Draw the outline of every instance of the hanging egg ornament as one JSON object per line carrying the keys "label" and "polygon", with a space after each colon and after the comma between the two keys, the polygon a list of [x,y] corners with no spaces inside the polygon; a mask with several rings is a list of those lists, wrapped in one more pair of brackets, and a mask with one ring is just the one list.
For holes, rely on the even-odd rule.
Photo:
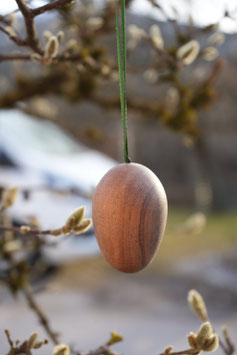
{"label": "hanging egg ornament", "polygon": [[166,194],[161,182],[153,172],[145,166],[135,163],[120,164],[108,171],[99,183],[93,195],[92,212],[95,234],[102,253],[112,267],[122,272],[131,273],[137,272],[145,268],[152,260],[161,242],[164,232],[166,224],[168,208]]}

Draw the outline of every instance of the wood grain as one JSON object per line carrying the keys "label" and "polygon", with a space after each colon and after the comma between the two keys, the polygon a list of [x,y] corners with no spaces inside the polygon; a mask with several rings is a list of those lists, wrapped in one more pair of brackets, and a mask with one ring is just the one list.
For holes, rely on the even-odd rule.
{"label": "wood grain", "polygon": [[124,163],[112,168],[102,179],[98,185],[93,196],[92,209],[94,228],[98,243],[103,254],[112,267],[120,271],[130,273],[136,272],[144,268],[150,263],[156,252],[162,239],[166,224],[167,216],[167,198],[163,187],[160,181],[152,171],[146,167],[142,165],[134,163]]}

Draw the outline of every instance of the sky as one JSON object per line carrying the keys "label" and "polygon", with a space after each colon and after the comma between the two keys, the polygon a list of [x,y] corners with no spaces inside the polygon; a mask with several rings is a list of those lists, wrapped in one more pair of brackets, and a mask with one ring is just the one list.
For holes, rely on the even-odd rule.
{"label": "sky", "polygon": [[[197,25],[206,25],[214,23],[220,20],[226,8],[232,13],[236,12],[235,13],[236,17],[236,21],[226,18],[221,20],[220,26],[220,30],[226,32],[237,32],[237,4],[236,0],[160,0],[160,2],[171,16],[174,16],[174,12],[172,9],[172,5],[174,5],[178,12],[180,20],[185,23],[190,15],[191,14]],[[159,11],[154,9],[146,0],[135,0],[132,5],[132,10],[137,13],[147,15],[157,19],[162,20]],[[15,0],[9,0],[5,1],[0,1],[0,13],[8,13],[16,8]],[[41,0],[36,0],[34,3],[37,5],[41,5],[45,2]]]}
{"label": "sky", "polygon": [[[226,32],[237,32],[237,4],[236,0],[162,0],[158,2],[160,2],[166,11],[169,15],[174,17],[174,10],[171,9],[174,5],[178,13],[178,17],[182,22],[187,22],[190,14],[197,25],[205,26],[219,21],[223,16],[225,9],[228,9],[231,13],[235,12],[236,18],[236,22],[228,18],[222,19],[220,23],[220,30]],[[147,14],[153,17],[158,17],[156,18],[163,19],[160,16],[159,11],[154,9],[146,0],[136,0],[134,3],[132,8],[135,12]]]}

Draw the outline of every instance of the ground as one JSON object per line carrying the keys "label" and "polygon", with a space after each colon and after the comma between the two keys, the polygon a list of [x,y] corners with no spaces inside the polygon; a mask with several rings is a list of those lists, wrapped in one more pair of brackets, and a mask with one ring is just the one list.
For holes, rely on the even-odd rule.
{"label": "ground", "polygon": [[[208,217],[208,224],[199,235],[178,232],[180,226],[186,217],[190,215],[190,211],[174,210],[170,214],[167,232],[162,245],[153,263],[147,269],[140,273],[132,275],[121,274],[111,269],[101,257],[69,264],[60,269],[47,283],[47,291],[38,293],[36,297],[51,320],[52,327],[62,334],[62,341],[71,344],[75,344],[77,349],[84,351],[97,347],[108,339],[110,331],[115,330],[124,335],[124,341],[113,348],[129,355],[153,355],[161,353],[165,347],[172,344],[176,350],[181,350],[187,347],[186,336],[190,331],[197,331],[201,323],[188,308],[186,299],[188,290],[192,288],[198,289],[206,299],[210,317],[218,331],[223,324],[228,324],[234,339],[237,329],[237,279],[236,242],[237,238],[236,217],[234,213],[224,214],[214,214]],[[15,338],[24,338],[34,330],[38,330],[41,336],[46,336],[38,325],[34,314],[27,309],[24,300],[20,296],[16,301],[2,288],[0,294],[0,333],[1,355],[5,354],[7,348],[3,333],[4,328],[9,328]],[[50,355],[50,346],[35,353],[41,355]]]}

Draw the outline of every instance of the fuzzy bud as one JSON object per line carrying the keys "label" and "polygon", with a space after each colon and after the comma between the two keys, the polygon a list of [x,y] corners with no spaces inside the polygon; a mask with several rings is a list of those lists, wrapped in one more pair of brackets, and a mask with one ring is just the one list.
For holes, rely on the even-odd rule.
{"label": "fuzzy bud", "polygon": [[30,232],[31,228],[30,226],[26,226],[24,225],[20,227],[20,232],[21,234],[25,234],[29,232]]}
{"label": "fuzzy bud", "polygon": [[78,41],[75,39],[70,39],[67,43],[67,50],[73,50],[78,48]]}
{"label": "fuzzy bud", "polygon": [[30,56],[32,61],[39,62],[43,61],[42,60],[42,56],[40,54],[36,53],[32,53]]}
{"label": "fuzzy bud", "polygon": [[85,232],[90,228],[92,224],[92,220],[90,219],[84,219],[85,215],[85,207],[83,206],[79,208],[70,215],[65,224],[61,229],[61,233],[64,233],[65,235],[69,235],[70,233],[75,232],[76,234],[80,234]]}
{"label": "fuzzy bud", "polygon": [[36,343],[38,335],[39,334],[35,332],[35,333],[32,334],[27,342],[27,350],[33,349]]}
{"label": "fuzzy bud", "polygon": [[48,41],[48,40],[53,36],[51,32],[47,30],[46,29],[43,33],[44,38]]}
{"label": "fuzzy bud", "polygon": [[145,70],[143,74],[144,79],[149,83],[151,84],[155,84],[157,81],[159,77],[158,71],[153,68],[148,68],[150,69]]}
{"label": "fuzzy bud", "polygon": [[59,31],[57,34],[57,38],[60,43],[63,39],[64,37],[64,32],[63,31]]}
{"label": "fuzzy bud", "polygon": [[159,49],[163,49],[164,47],[164,43],[163,39],[159,26],[155,24],[150,27],[150,36],[155,47]]}
{"label": "fuzzy bud", "polygon": [[132,24],[128,26],[128,35],[129,39],[128,44],[128,49],[131,50],[135,49],[138,44],[141,40],[147,36],[145,31],[137,26],[133,24]]}
{"label": "fuzzy bud", "polygon": [[188,336],[188,338],[187,336],[189,344],[192,349],[196,349],[198,348],[197,339],[196,333],[195,335],[192,331]]}
{"label": "fuzzy bud", "polygon": [[54,348],[53,353],[52,355],[70,355],[70,350],[68,346],[64,344],[58,344],[60,345],[56,345]]}
{"label": "fuzzy bud", "polygon": [[11,240],[7,242],[3,245],[3,247],[2,248],[5,253],[14,253],[18,251],[22,248],[22,244],[21,244],[20,240]]}
{"label": "fuzzy bud", "polygon": [[175,110],[176,110],[180,100],[180,95],[177,88],[173,87],[171,87],[167,90],[166,97],[167,103],[170,109]]}
{"label": "fuzzy bud", "polygon": [[202,57],[207,61],[212,61],[218,58],[219,54],[219,53],[218,49],[212,46],[205,48],[202,52]]}
{"label": "fuzzy bud", "polygon": [[54,58],[58,55],[59,47],[59,42],[57,37],[53,36],[51,36],[48,40],[45,47],[44,57],[47,58]]}
{"label": "fuzzy bud", "polygon": [[206,342],[212,335],[212,327],[210,323],[208,322],[206,322],[202,324],[197,334],[197,336],[196,338],[198,346],[200,346],[201,349],[203,346]]}
{"label": "fuzzy bud", "polygon": [[59,236],[63,233],[63,229],[61,228],[53,230],[49,231],[51,232],[49,233],[54,236]]}
{"label": "fuzzy bud", "polygon": [[206,306],[203,298],[199,292],[194,289],[192,290],[190,290],[188,294],[188,301],[189,305],[193,312],[194,312],[200,317],[202,321],[207,321],[208,317]]}
{"label": "fuzzy bud", "polygon": [[119,334],[117,332],[113,331],[111,334],[111,336],[108,342],[107,343],[108,347],[109,346],[122,341],[123,339],[123,337]]}
{"label": "fuzzy bud", "polygon": [[163,354],[164,355],[170,355],[172,352],[173,348],[174,347],[170,346],[166,348]]}
{"label": "fuzzy bud", "polygon": [[84,221],[80,223],[81,224],[74,229],[74,230],[76,234],[79,234],[84,233],[88,230],[89,230],[92,224],[92,220],[90,219],[85,219]]}
{"label": "fuzzy bud", "polygon": [[81,207],[74,211],[69,217],[66,222],[65,226],[75,227],[79,225],[83,220],[85,216],[85,208],[86,207],[82,206]]}
{"label": "fuzzy bud", "polygon": [[103,76],[107,76],[111,73],[111,69],[108,65],[104,64],[101,68],[101,73]]}
{"label": "fuzzy bud", "polygon": [[89,28],[94,31],[97,31],[98,30],[103,26],[104,22],[102,17],[92,17],[88,19],[86,23]]}
{"label": "fuzzy bud", "polygon": [[202,350],[207,352],[211,352],[216,350],[218,348],[219,344],[219,339],[218,335],[214,333],[210,338],[209,336],[209,340],[208,338],[202,347]]}
{"label": "fuzzy bud", "polygon": [[225,39],[225,35],[222,33],[217,32],[217,33],[212,34],[208,39],[208,44],[209,42],[210,46],[220,46],[224,43]]}
{"label": "fuzzy bud", "polygon": [[199,43],[195,40],[191,40],[179,48],[176,55],[178,59],[182,61],[184,65],[188,65],[192,63],[197,57],[199,53],[200,49],[200,47]]}
{"label": "fuzzy bud", "polygon": [[13,27],[9,26],[6,26],[5,29],[6,32],[7,30],[7,34],[8,33],[10,37],[15,37],[16,35],[16,33]]}
{"label": "fuzzy bud", "polygon": [[48,340],[46,338],[45,340],[37,342],[36,344],[35,342],[34,349],[38,349],[42,347],[43,345],[48,344]]}
{"label": "fuzzy bud", "polygon": [[196,212],[187,219],[184,223],[182,227],[183,232],[195,235],[197,235],[201,233],[206,225],[206,216],[201,212]]}
{"label": "fuzzy bud", "polygon": [[18,189],[15,187],[13,187],[3,191],[2,198],[2,208],[5,209],[13,205],[17,197],[18,193]]}
{"label": "fuzzy bud", "polygon": [[13,12],[11,13],[7,16],[7,18],[9,21],[10,25],[13,25],[15,21],[15,15]]}
{"label": "fuzzy bud", "polygon": [[129,37],[135,40],[139,41],[144,38],[146,37],[146,32],[141,28],[140,28],[134,24],[132,24],[128,26],[128,33]]}

